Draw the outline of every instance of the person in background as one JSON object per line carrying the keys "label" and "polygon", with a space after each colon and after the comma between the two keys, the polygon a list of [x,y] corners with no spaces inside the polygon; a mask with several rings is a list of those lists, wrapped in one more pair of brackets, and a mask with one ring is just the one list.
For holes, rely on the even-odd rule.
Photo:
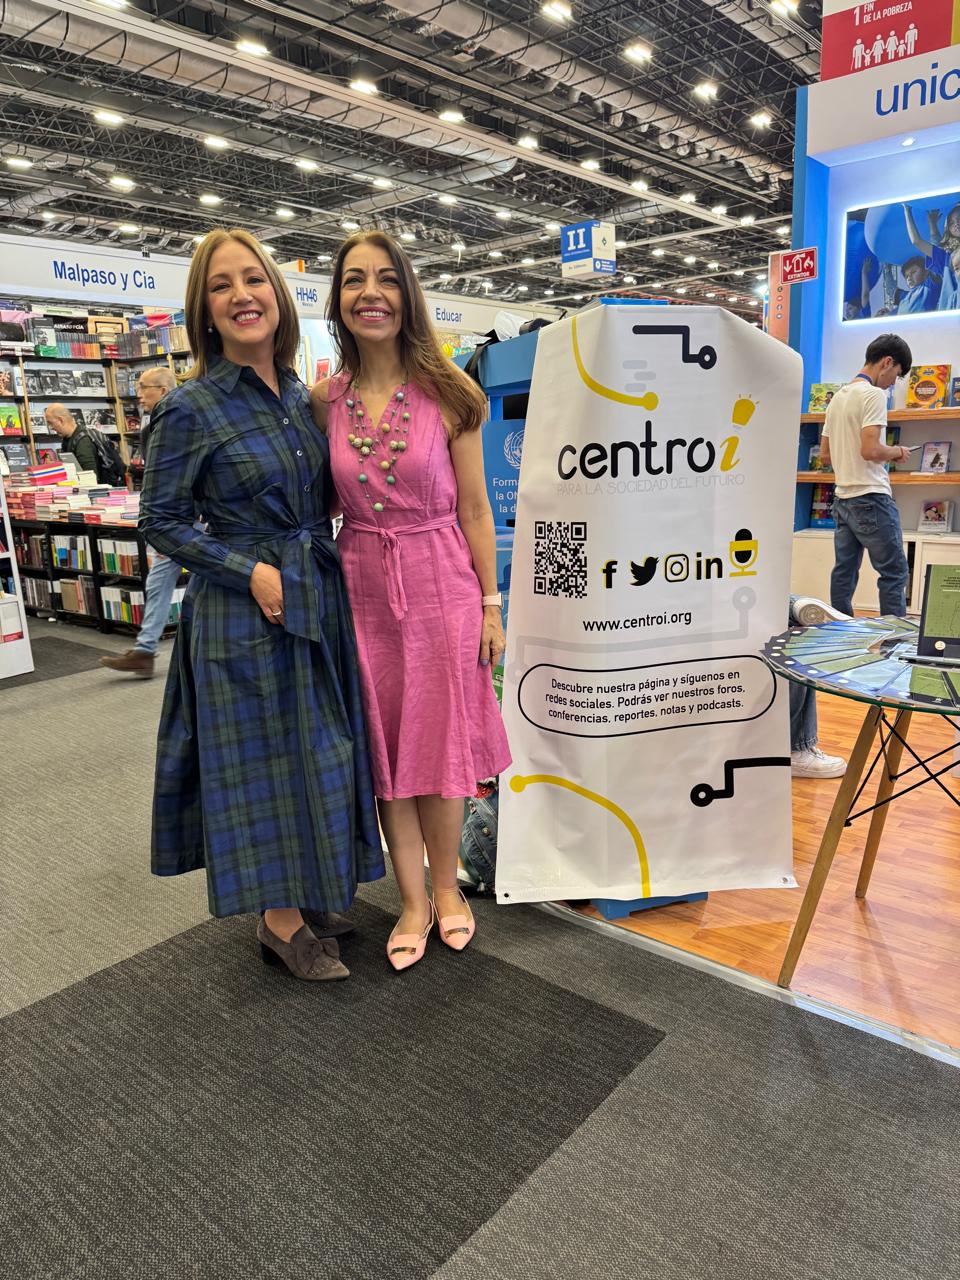
{"label": "person in background", "polygon": [[[335,938],[353,928],[339,913],[353,902],[358,882],[379,879],[385,871],[371,780],[353,625],[328,509],[333,501],[328,442],[310,418],[308,392],[293,371],[300,339],[297,312],[285,280],[256,238],[243,229],[209,231],[194,252],[186,286],[186,325],[194,363],[187,383],[166,395],[154,411],[141,503],[141,527],[150,543],[191,572],[169,671],[160,721],[153,816],[152,871],[163,876],[206,870],[210,911],[217,917],[256,912],[262,959],[310,982],[347,978]],[[207,527],[195,528],[197,510],[203,511]]]}
{"label": "person in background", "polygon": [[[816,691],[813,687],[790,681],[789,688],[791,770],[793,777],[824,779],[839,778],[846,772],[846,761],[841,757],[827,755],[818,747],[818,725]],[[807,627],[841,619],[845,616],[822,601],[811,597],[791,597],[789,621],[792,625]]]}
{"label": "person in background", "polygon": [[908,459],[909,449],[882,443],[887,423],[887,389],[910,370],[913,356],[907,343],[896,334],[883,334],[867,346],[863,367],[851,382],[839,388],[827,410],[820,446],[820,461],[835,472],[835,563],[831,577],[831,606],[845,616],[853,616],[853,596],[865,549],[878,576],[880,614],[897,617],[905,615],[908,570],[898,509],[893,499],[889,475],[883,463]]}
{"label": "person in background", "polygon": [[[411,262],[391,236],[375,231],[357,233],[342,245],[335,259],[327,312],[340,362],[336,376],[313,387],[311,399],[316,421],[329,438],[334,481],[345,521],[338,541],[356,623],[366,718],[379,813],[404,906],[385,948],[392,967],[405,970],[420,960],[436,918],[443,943],[460,952],[474,935],[474,920],[456,881],[464,798],[473,794],[478,780],[499,774],[511,760],[492,680],[492,666],[504,648],[493,519],[485,488],[480,426],[489,412],[481,389],[444,356]],[[429,861],[433,898],[426,893],[423,848]]]}
{"label": "person in background", "polygon": [[71,452],[76,459],[80,469],[97,473],[97,453],[92,440],[63,403],[52,403],[44,411],[44,417],[52,433],[58,435],[62,441],[62,452]]}
{"label": "person in background", "polygon": [[[100,658],[100,667],[149,679],[154,675],[155,659],[160,639],[168,622],[173,594],[182,572],[182,566],[156,551],[145,584],[145,603],[142,623],[134,647],[119,655],[111,655]],[[146,465],[148,453],[152,414],[164,396],[176,387],[176,378],[168,367],[146,370],[137,381],[137,397],[141,413],[140,451]]]}

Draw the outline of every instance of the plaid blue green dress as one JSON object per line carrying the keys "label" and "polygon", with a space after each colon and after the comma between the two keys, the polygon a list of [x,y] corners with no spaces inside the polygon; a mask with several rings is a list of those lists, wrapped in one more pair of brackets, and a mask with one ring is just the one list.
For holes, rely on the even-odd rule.
{"label": "plaid blue green dress", "polygon": [[[217,917],[287,906],[341,911],[352,902],[357,883],[385,875],[372,788],[351,616],[329,518],[331,490],[328,441],[311,421],[306,390],[292,372],[279,371],[279,400],[255,373],[221,358],[205,376],[169,393],[153,412],[150,459],[142,493],[140,525],[152,546],[192,571],[169,672],[160,722],[153,817],[152,871],[170,876],[206,868],[210,911]],[[258,560],[280,568],[284,595],[284,625],[268,623],[249,590],[249,576]],[[195,510],[203,512],[209,532],[194,529]]]}

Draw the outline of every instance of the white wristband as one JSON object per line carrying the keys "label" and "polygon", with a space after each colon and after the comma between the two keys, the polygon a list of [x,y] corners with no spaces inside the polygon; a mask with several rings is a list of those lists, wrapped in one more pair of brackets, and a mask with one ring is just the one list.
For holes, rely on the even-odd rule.
{"label": "white wristband", "polygon": [[499,593],[483,596],[481,602],[483,606],[493,605],[502,608],[502,593]]}

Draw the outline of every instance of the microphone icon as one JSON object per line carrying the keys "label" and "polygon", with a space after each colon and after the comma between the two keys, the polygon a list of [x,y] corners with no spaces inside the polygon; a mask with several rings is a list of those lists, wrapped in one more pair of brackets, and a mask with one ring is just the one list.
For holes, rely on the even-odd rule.
{"label": "microphone icon", "polygon": [[734,577],[756,576],[756,570],[752,567],[757,561],[759,552],[758,543],[749,529],[743,528],[738,530],[729,544],[729,558],[733,569],[729,576]]}

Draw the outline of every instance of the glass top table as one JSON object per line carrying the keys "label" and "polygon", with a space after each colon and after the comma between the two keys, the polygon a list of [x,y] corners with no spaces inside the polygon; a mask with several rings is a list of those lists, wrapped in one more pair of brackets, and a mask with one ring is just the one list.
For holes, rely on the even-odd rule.
{"label": "glass top table", "polygon": [[[916,621],[895,617],[845,619],[791,630],[770,638],[762,655],[776,675],[827,693],[867,704],[864,719],[831,811],[778,978],[780,987],[789,987],[844,829],[857,817],[871,815],[856,891],[857,898],[865,898],[890,803],[901,795],[933,781],[957,805],[960,801],[940,779],[952,769],[956,740],[954,734],[949,745],[922,759],[907,741],[913,713],[933,713],[949,719],[951,728],[960,732],[960,667],[910,663],[907,659],[916,655],[919,627]],[[879,764],[880,776],[874,803],[855,813],[854,808]],[[920,777],[897,790],[897,785],[911,773]],[[934,771],[930,765],[949,753],[950,759]],[[880,745],[868,769],[866,762],[878,739]],[[905,750],[914,763],[900,769]]]}

